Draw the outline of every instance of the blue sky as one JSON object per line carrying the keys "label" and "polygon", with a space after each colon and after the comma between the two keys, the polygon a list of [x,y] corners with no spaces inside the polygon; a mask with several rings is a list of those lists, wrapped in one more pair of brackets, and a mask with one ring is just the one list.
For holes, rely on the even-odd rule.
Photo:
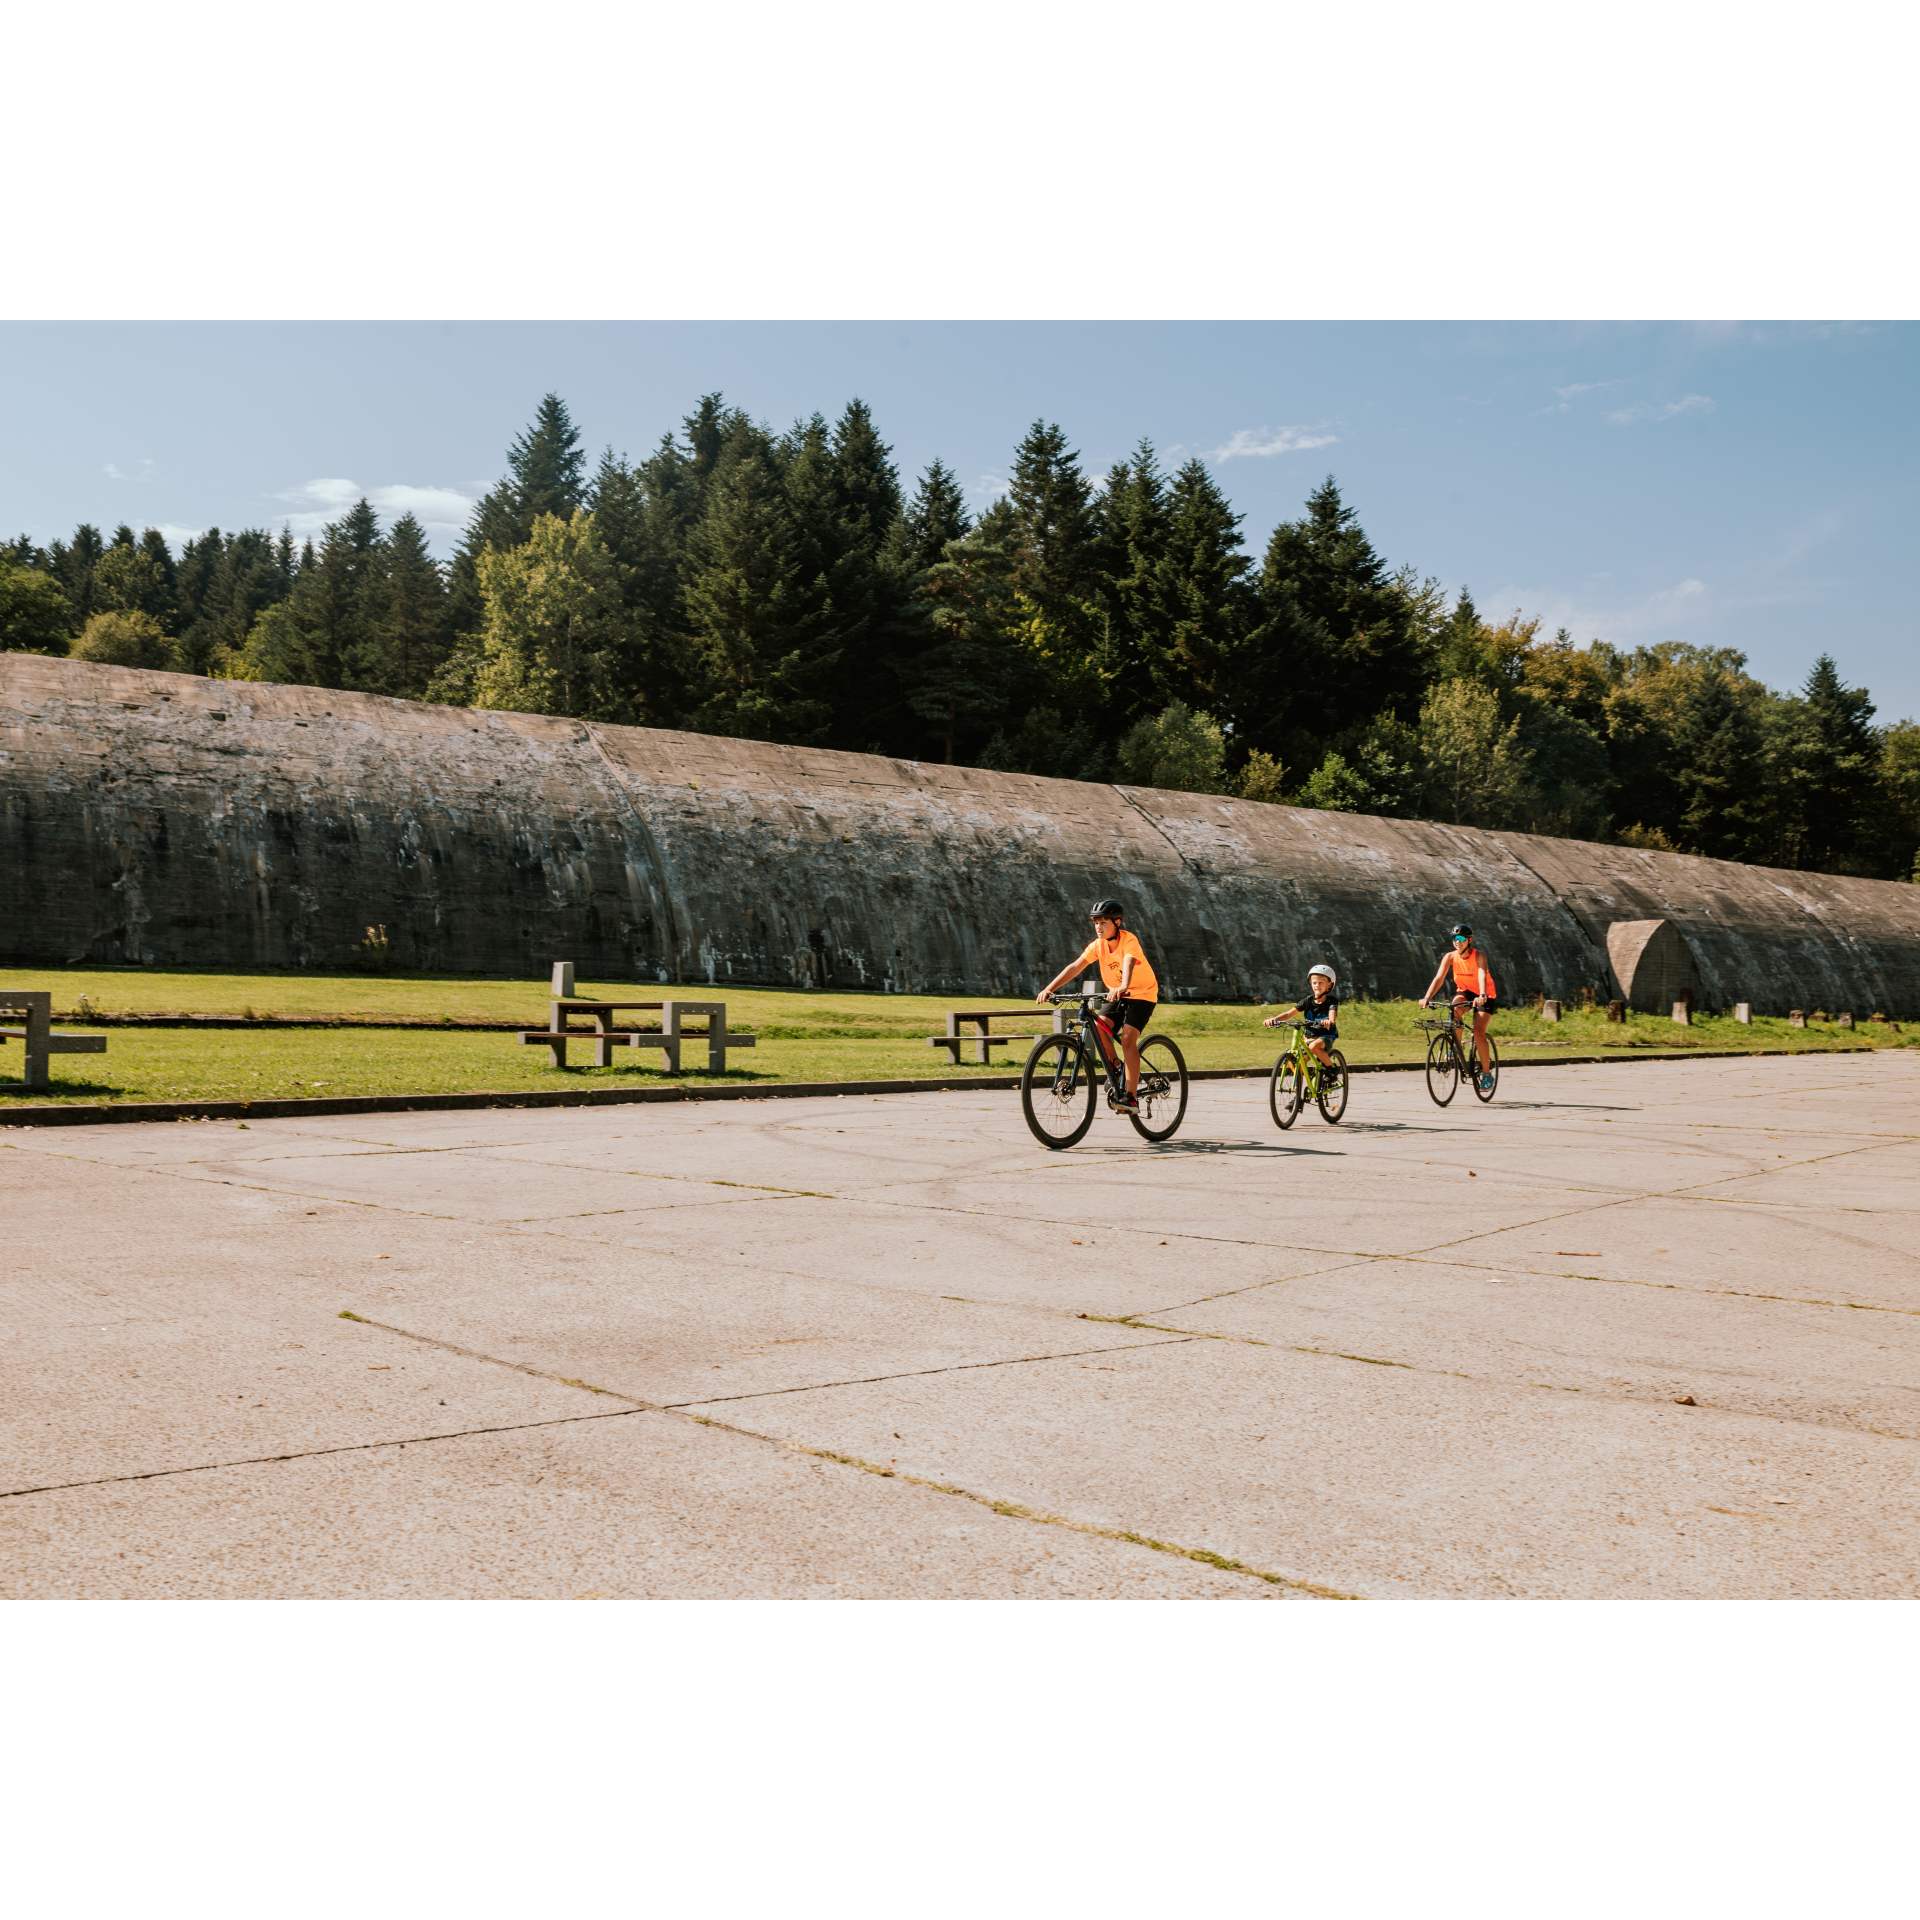
{"label": "blue sky", "polygon": [[1204,457],[1243,516],[1250,551],[1331,471],[1383,554],[1471,592],[1485,614],[1525,613],[1621,645],[1667,638],[1738,647],[1773,685],[1796,685],[1822,649],[1873,691],[1885,720],[1920,714],[1920,653],[1905,541],[1916,517],[1920,328],[1905,325],[1330,322],[751,322],[39,323],[0,326],[0,391],[7,393],[0,532],[63,537],[80,521],[160,526],[173,540],[212,524],[317,527],[365,491],[388,516],[411,506],[447,552],[469,503],[503,471],[505,447],[549,387],[565,397],[589,445],[642,454],[711,389],[775,424],[864,397],[909,479],[937,454],[984,504],[1005,476],[1013,443],[1036,417],[1059,421],[1096,473],[1148,436],[1166,461]]}

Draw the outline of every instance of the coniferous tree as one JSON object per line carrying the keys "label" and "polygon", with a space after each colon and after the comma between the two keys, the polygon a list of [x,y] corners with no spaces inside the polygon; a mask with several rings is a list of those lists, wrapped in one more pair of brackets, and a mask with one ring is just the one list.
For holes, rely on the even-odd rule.
{"label": "coniferous tree", "polygon": [[357,689],[397,697],[420,698],[448,650],[444,619],[446,595],[445,577],[427,547],[424,531],[412,512],[403,513],[374,550],[365,588],[361,639],[350,663],[350,683]]}
{"label": "coniferous tree", "polygon": [[97,527],[84,523],[77,528],[72,543],[52,542],[48,555],[50,568],[73,610],[73,631],[77,633],[91,614],[99,609],[94,583],[94,570],[107,549]]}
{"label": "coniferous tree", "polygon": [[1007,642],[1007,630],[1018,614],[1010,581],[1014,562],[1004,547],[957,539],[948,543],[940,560],[919,574],[913,612],[931,638],[899,671],[907,706],[927,727],[945,762],[953,764],[960,743],[977,744],[1004,718],[1018,670],[1017,657]]}
{"label": "coniferous tree", "polygon": [[1857,871],[1871,830],[1882,743],[1870,724],[1875,708],[1866,690],[1846,687],[1830,654],[1820,655],[1784,728],[1779,754],[1780,800],[1784,819],[1783,846],[1793,854],[1792,865],[1819,871],[1842,873]]}
{"label": "coniferous tree", "polygon": [[900,566],[913,575],[942,562],[948,543],[966,538],[972,528],[961,487],[950,469],[936,458],[923,473],[911,502],[904,507],[898,526],[896,545]]}
{"label": "coniferous tree", "polygon": [[1420,634],[1404,589],[1392,578],[1330,476],[1309,498],[1304,519],[1277,527],[1269,542],[1259,584],[1272,644],[1282,645],[1299,656],[1289,664],[1295,680],[1312,685],[1312,705],[1319,727],[1337,736],[1363,727],[1384,708],[1406,723],[1417,715],[1430,675]]}
{"label": "coniferous tree", "polygon": [[1015,583],[1043,620],[1065,635],[1089,639],[1093,621],[1087,604],[1093,588],[1101,517],[1094,495],[1059,425],[1036,421],[1016,450],[1008,497],[1018,530]]}
{"label": "coniferous tree", "polygon": [[[1158,676],[1173,698],[1186,699],[1239,726],[1237,691],[1246,673],[1245,642],[1256,621],[1252,592],[1246,579],[1251,563],[1241,548],[1240,521],[1202,462],[1187,461],[1175,475],[1168,497],[1161,563],[1162,598],[1173,615],[1166,660]],[[1252,742],[1238,742],[1240,758]]]}
{"label": "coniferous tree", "polygon": [[697,730],[800,744],[818,744],[831,726],[835,651],[825,640],[826,619],[815,574],[781,474],[776,450],[759,431],[742,423],[734,426],[704,485],[701,516],[692,533],[686,582],[686,615],[698,676],[696,703],[688,723]]}
{"label": "coniferous tree", "polygon": [[315,564],[302,570],[288,601],[265,621],[256,620],[247,648],[256,677],[331,688],[354,687],[364,664],[373,657],[372,636],[378,578],[380,534],[377,516],[364,497],[339,521],[326,526]]}

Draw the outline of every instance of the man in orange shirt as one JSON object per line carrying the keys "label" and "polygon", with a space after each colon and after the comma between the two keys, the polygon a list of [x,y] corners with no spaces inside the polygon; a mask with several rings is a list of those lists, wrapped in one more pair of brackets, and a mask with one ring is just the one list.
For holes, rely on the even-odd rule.
{"label": "man in orange shirt", "polygon": [[1480,1066],[1482,1092],[1491,1092],[1489,1048],[1486,1037],[1487,1024],[1497,1004],[1497,986],[1484,957],[1475,946],[1470,926],[1456,924],[1450,932],[1454,950],[1443,958],[1432,983],[1421,1001],[1422,1008],[1429,1007],[1450,971],[1454,989],[1452,1003],[1457,1012],[1471,999],[1474,1011],[1473,1032]]}
{"label": "man in orange shirt", "polygon": [[1118,1031],[1124,1057],[1126,1098],[1121,1111],[1136,1111],[1139,1074],[1139,1037],[1157,1005],[1159,983],[1137,937],[1123,928],[1124,909],[1116,899],[1101,899],[1090,908],[1094,938],[1078,957],[1035,996],[1040,1004],[1090,964],[1097,961],[1107,993],[1108,1015]]}

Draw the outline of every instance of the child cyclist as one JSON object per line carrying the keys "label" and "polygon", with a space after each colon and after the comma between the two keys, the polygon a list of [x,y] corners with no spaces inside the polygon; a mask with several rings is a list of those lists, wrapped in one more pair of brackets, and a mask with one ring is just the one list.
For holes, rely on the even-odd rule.
{"label": "child cyclist", "polygon": [[1330,1074],[1336,1070],[1328,1049],[1338,1039],[1336,986],[1337,977],[1330,965],[1318,964],[1309,971],[1309,995],[1281,1013],[1264,1021],[1264,1025],[1271,1028],[1288,1022],[1293,1014],[1301,1015],[1308,1046]]}
{"label": "child cyclist", "polygon": [[1108,898],[1097,901],[1089,908],[1094,937],[1081,954],[1035,995],[1040,1004],[1090,964],[1097,961],[1108,999],[1108,1018],[1118,1030],[1125,1064],[1125,1097],[1119,1111],[1138,1112],[1139,1037],[1157,1005],[1159,983],[1137,937],[1123,928],[1124,910],[1119,901]]}
{"label": "child cyclist", "polygon": [[1421,1002],[1423,1008],[1430,1006],[1450,972],[1453,989],[1451,1001],[1457,1015],[1470,999],[1474,1011],[1473,1030],[1480,1071],[1480,1091],[1492,1092],[1491,1065],[1486,1034],[1487,1024],[1497,1005],[1497,985],[1482,953],[1476,948],[1471,927],[1458,923],[1451,929],[1452,951],[1441,959],[1440,966]]}

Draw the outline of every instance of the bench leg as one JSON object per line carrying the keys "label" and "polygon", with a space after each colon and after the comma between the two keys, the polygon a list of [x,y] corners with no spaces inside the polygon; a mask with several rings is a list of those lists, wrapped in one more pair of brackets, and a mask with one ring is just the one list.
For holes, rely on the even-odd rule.
{"label": "bench leg", "polygon": [[35,993],[24,1024],[25,1085],[31,1089],[47,1089],[50,1083],[50,1016],[51,994]]}
{"label": "bench leg", "polygon": [[664,1044],[662,1049],[667,1071],[677,1075],[681,1068],[681,1017],[679,1003],[669,1002],[662,1007],[662,1036]]}
{"label": "bench leg", "polygon": [[727,1042],[725,1012],[721,1011],[709,1016],[709,1072],[723,1075],[726,1070]]}

